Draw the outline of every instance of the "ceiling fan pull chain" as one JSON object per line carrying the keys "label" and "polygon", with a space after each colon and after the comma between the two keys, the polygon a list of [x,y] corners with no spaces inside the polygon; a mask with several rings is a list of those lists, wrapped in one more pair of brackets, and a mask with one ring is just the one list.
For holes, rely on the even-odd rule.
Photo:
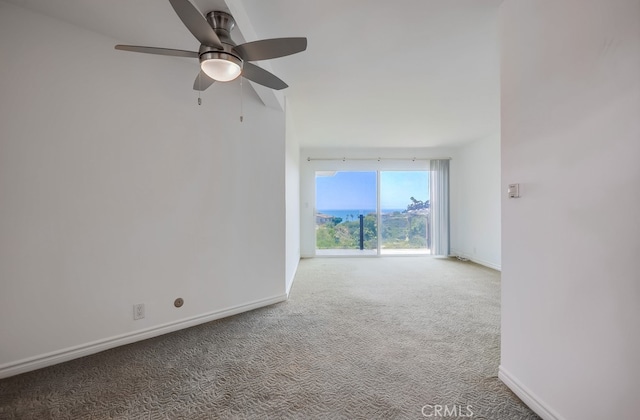
{"label": "ceiling fan pull chain", "polygon": [[240,121],[242,124],[243,120],[243,81],[241,76],[240,81]]}

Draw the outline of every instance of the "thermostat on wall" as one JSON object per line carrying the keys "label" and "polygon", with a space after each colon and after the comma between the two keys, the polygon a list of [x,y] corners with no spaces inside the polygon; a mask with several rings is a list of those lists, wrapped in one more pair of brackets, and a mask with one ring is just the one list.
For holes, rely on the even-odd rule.
{"label": "thermostat on wall", "polygon": [[508,197],[511,198],[518,198],[520,197],[519,190],[519,184],[509,184],[508,189]]}

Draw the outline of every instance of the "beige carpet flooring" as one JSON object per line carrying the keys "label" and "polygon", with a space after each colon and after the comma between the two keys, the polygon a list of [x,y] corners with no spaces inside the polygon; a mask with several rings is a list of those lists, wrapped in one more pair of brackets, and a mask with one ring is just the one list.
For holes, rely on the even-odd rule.
{"label": "beige carpet flooring", "polygon": [[330,258],[301,261],[289,301],[169,334],[0,381],[0,419],[398,419],[455,418],[518,420],[538,418],[496,378],[499,363],[500,273],[468,262],[432,257],[391,257],[383,258]]}

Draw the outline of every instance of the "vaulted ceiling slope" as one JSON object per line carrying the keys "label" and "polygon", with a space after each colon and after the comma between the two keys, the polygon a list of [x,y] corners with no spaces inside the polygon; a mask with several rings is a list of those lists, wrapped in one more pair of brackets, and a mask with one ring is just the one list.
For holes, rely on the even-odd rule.
{"label": "vaulted ceiling slope", "polygon": [[[203,13],[214,10],[244,9],[252,27],[250,32],[260,38],[307,36],[309,45],[305,53],[270,61],[267,66],[291,86],[283,92],[291,109],[298,138],[302,147],[423,147],[450,146],[499,134],[499,53],[497,24],[499,0],[348,0],[303,1],[294,0],[192,0]],[[176,16],[168,1],[150,0],[56,0],[6,0],[113,38],[119,42],[190,50],[197,48],[191,35]],[[187,72],[174,83],[191,82],[192,74]],[[215,95],[215,88],[205,94]]]}

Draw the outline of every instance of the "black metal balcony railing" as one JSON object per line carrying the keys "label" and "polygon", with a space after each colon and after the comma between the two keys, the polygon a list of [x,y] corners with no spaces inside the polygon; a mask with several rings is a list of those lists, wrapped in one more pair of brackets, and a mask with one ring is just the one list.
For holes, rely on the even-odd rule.
{"label": "black metal balcony railing", "polygon": [[317,249],[345,249],[376,250],[378,245],[378,234],[381,234],[381,248],[386,249],[424,249],[429,248],[429,236],[430,226],[428,208],[417,211],[410,211],[387,213],[382,214],[381,221],[381,228],[378,230],[377,217],[375,213],[360,215],[355,219],[344,221],[340,218],[322,214],[316,214],[316,243]]}

